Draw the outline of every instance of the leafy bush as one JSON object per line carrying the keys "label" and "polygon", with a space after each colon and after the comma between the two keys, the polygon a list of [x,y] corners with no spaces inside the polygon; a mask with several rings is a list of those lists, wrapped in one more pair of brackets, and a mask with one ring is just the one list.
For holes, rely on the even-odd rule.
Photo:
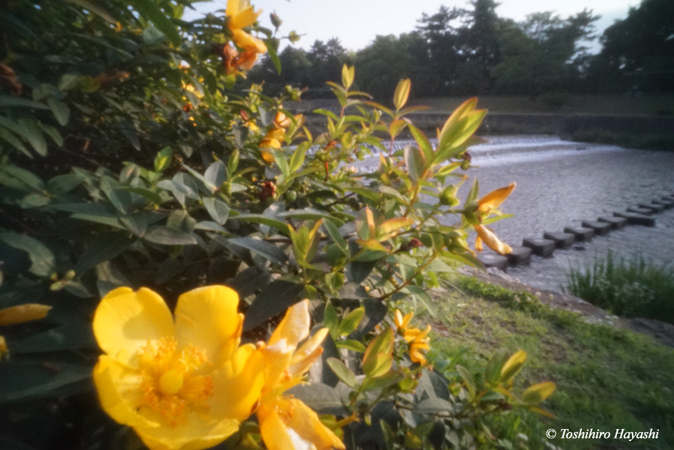
{"label": "leafy bush", "polygon": [[[507,411],[514,406],[534,410],[555,389],[552,383],[536,384],[517,396],[510,388],[527,355],[498,353],[479,380],[460,367],[464,385],[453,385],[431,370],[425,358],[430,328],[421,331],[388,314],[400,301],[415,298],[433,314],[433,302],[425,290],[438,285],[437,274],[452,271],[448,261],[481,266],[465,239],[474,228],[481,242],[502,253],[509,249],[485,226],[500,218],[498,209],[515,184],[480,197],[476,181],[462,205],[455,190],[466,179],[452,172],[470,165],[464,155],[487,111],[475,109],[477,99],[468,100],[447,119],[434,146],[405,116],[416,108],[405,108],[411,82],[402,79],[394,92],[394,110],[370,101],[368,95],[351,89],[355,74],[352,67],[343,67],[342,84],[328,83],[341,105],[340,115],[325,110],[325,131],[314,137],[304,125],[304,118],[283,109],[283,101],[300,98],[298,89],[288,88],[280,98],[267,97],[259,84],[240,92],[234,84],[265,50],[278,67],[276,32],[256,25],[258,14],[243,0],[229,0],[226,11],[189,23],[180,18],[189,1],[72,1],[37,4],[27,0],[12,0],[1,20],[5,27],[0,104],[0,195],[5,221],[0,232],[3,281],[0,302],[3,330],[0,352],[12,359],[0,362],[0,402],[5,403],[0,426],[11,444],[28,435],[29,444],[42,449],[61,439],[69,448],[137,446],[135,435],[104,418],[94,400],[91,374],[99,355],[96,343],[105,351],[94,374],[102,407],[115,420],[133,427],[151,448],[204,448],[230,436],[228,447],[257,447],[264,418],[285,414],[284,427],[294,429],[288,411],[301,410],[313,419],[316,414],[283,397],[266,404],[265,392],[279,394],[273,376],[301,382],[312,361],[323,354],[307,385],[294,387],[292,394],[323,414],[322,423],[342,437],[348,448],[443,447],[493,439],[481,425],[481,416]],[[223,320],[237,324],[224,340],[208,338],[264,361],[257,373],[266,387],[257,393],[258,421],[199,436],[181,420],[181,407],[201,407],[196,394],[211,395],[204,365],[206,352],[180,343],[180,335],[155,336],[150,331],[170,326],[156,318],[137,324],[132,313],[148,308],[166,318],[173,307],[179,325],[184,297],[213,306],[203,285],[229,285],[244,317],[223,312]],[[102,389],[108,379],[125,379],[127,358],[142,360],[153,384],[142,387],[144,399],[120,415],[114,389]],[[360,174],[349,164],[371,153],[380,153],[378,171]],[[406,128],[417,143],[393,153],[394,140]],[[294,353],[308,331],[308,313],[325,326]],[[170,432],[159,440],[148,433],[147,416]],[[204,325],[219,315],[206,308],[188,320]],[[295,363],[274,361],[268,350],[283,339],[282,354]],[[187,375],[189,370],[196,390],[176,401]],[[223,358],[233,372],[249,359]],[[451,227],[439,218],[449,215],[460,219]],[[125,376],[104,375],[105,370],[120,370]],[[140,408],[151,404],[159,418]],[[120,365],[100,366],[111,357]],[[131,347],[122,347],[122,339],[135,340]],[[311,360],[301,352],[313,348]],[[303,325],[291,319],[300,313]],[[224,334],[222,323],[212,330]]]}
{"label": "leafy bush", "polygon": [[582,267],[571,267],[567,275],[569,292],[587,301],[621,316],[650,318],[674,323],[674,307],[672,300],[674,293],[674,280],[672,270],[666,267],[659,267],[647,262],[641,256],[630,259],[618,259],[610,252],[605,258],[596,257],[592,263]]}

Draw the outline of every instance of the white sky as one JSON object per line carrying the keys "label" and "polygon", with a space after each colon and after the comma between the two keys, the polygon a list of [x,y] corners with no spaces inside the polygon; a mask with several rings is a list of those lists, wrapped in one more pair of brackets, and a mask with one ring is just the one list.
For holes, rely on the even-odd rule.
{"label": "white sky", "polygon": [[[272,28],[268,14],[275,11],[284,21],[280,31],[285,35],[294,30],[299,34],[305,34],[296,46],[308,49],[316,39],[325,41],[333,37],[339,38],[343,46],[349,50],[359,50],[371,43],[377,35],[398,34],[413,31],[423,13],[432,14],[438,11],[440,6],[469,8],[469,3],[463,0],[292,0],[250,0],[253,6],[264,11],[260,19],[262,25]],[[603,16],[596,24],[599,35],[617,19],[626,17],[629,6],[638,6],[639,0],[502,0],[496,11],[499,16],[522,21],[527,14],[545,11],[553,11],[564,17],[580,12],[585,8],[592,9],[594,14]],[[197,8],[201,13],[226,8],[226,0],[201,3]],[[201,15],[188,10],[186,17],[188,21]]]}

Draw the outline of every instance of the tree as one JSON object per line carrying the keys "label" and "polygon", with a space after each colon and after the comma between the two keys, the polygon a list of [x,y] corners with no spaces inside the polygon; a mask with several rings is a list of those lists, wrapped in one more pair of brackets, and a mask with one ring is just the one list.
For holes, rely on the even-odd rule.
{"label": "tree", "polygon": [[415,65],[414,58],[401,42],[401,40],[393,35],[377,36],[372,44],[359,52],[356,58],[356,81],[360,90],[364,90],[379,99],[389,98],[401,78],[409,78],[414,71]]}
{"label": "tree", "polygon": [[266,57],[249,72],[248,76],[249,82],[256,83],[265,82],[265,92],[271,95],[279,95],[287,84],[299,88],[303,88],[308,86],[310,82],[310,78],[311,64],[308,59],[306,50],[301,49],[288,46],[278,55],[283,69],[279,75],[270,57]]}
{"label": "tree", "polygon": [[[603,46],[602,51],[592,63],[592,78],[597,89],[622,89],[634,87],[647,91],[674,91],[674,19],[674,3],[670,0],[644,0],[639,7],[630,9],[627,18],[617,21],[605,31],[601,38]],[[610,84],[605,83],[610,80]]]}
{"label": "tree", "polygon": [[331,81],[336,82],[341,80],[341,69],[344,63],[349,62],[346,51],[340,42],[338,38],[332,38],[325,43],[319,40],[315,41],[307,55],[309,61],[311,65],[310,74],[310,87],[323,87],[326,81]]}
{"label": "tree", "polygon": [[508,93],[537,95],[554,90],[569,90],[582,74],[582,64],[587,56],[586,42],[594,38],[592,34],[594,23],[599,18],[587,10],[564,19],[550,12],[530,14],[524,22],[517,24],[513,22],[505,26],[499,40],[502,60],[492,69],[492,74],[495,78],[495,88],[499,91]]}

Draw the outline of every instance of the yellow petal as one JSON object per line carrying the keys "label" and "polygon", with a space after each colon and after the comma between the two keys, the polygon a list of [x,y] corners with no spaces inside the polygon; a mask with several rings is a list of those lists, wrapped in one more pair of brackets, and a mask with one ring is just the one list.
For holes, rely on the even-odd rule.
{"label": "yellow petal", "polygon": [[0,326],[3,326],[22,323],[41,319],[46,317],[48,312],[53,307],[41,304],[24,304],[0,310]]}
{"label": "yellow petal", "polygon": [[414,312],[410,312],[404,316],[402,322],[402,328],[405,329],[409,324],[414,315]]}
{"label": "yellow petal", "polygon": [[[274,158],[271,152],[263,151],[261,153],[264,160],[267,164],[269,164],[273,163],[275,159]],[[261,148],[265,148],[261,144],[260,146]]]}
{"label": "yellow petal", "polygon": [[322,423],[315,412],[301,401],[296,399],[290,399],[290,413],[286,424],[289,429],[297,433],[302,440],[311,444],[318,450],[328,450],[333,448],[342,449],[346,449],[341,440],[328,428]]}
{"label": "yellow petal", "polygon": [[494,251],[502,255],[512,252],[512,248],[506,244],[500,241],[497,236],[484,226],[480,225],[475,225],[475,229],[478,235],[486,245]]}
{"label": "yellow petal", "polygon": [[273,345],[264,347],[261,352],[263,356],[266,374],[264,388],[265,391],[275,389],[280,382],[284,373],[290,364],[296,346],[290,345],[285,340],[281,340]]}
{"label": "yellow petal", "polygon": [[394,323],[396,327],[396,328],[400,329],[404,327],[402,327],[403,318],[402,313],[401,314],[400,310],[396,309],[394,315]]}
{"label": "yellow petal", "polygon": [[229,24],[230,29],[233,30],[241,29],[249,26],[255,23],[262,12],[262,10],[255,12],[252,7],[247,7],[244,9],[239,9],[236,14],[230,15]]}
{"label": "yellow petal", "polygon": [[101,405],[104,411],[118,423],[134,427],[141,427],[148,428],[159,427],[159,423],[142,416],[136,412],[141,402],[142,395],[141,384],[142,378],[139,372],[117,362],[112,358],[106,355],[102,355],[94,369],[93,378]]}
{"label": "yellow petal", "polygon": [[237,311],[239,300],[238,294],[230,288],[223,286],[207,286],[198,288],[183,294],[179,297],[175,312],[176,332],[179,348],[191,344],[204,351],[209,362],[214,366],[219,366],[223,360],[231,358],[239,344],[242,329],[243,317]]}
{"label": "yellow petal", "polygon": [[497,208],[502,204],[512,192],[516,186],[515,181],[509,185],[495,190],[486,195],[479,200],[478,201],[478,210],[482,213],[487,213],[491,210]]}
{"label": "yellow petal", "polygon": [[288,373],[291,377],[301,375],[307,372],[322,353],[323,349],[321,346],[328,332],[328,328],[323,328],[318,331],[301,346],[294,354],[291,360],[288,369]]}
{"label": "yellow petal", "polygon": [[262,355],[251,343],[239,348],[232,359],[226,362],[222,367],[211,374],[214,387],[213,396],[209,399],[210,413],[215,417],[228,418],[243,421],[252,414],[259,400],[264,382],[264,363]]}
{"label": "yellow petal", "polygon": [[257,413],[262,438],[268,450],[293,450],[295,447],[285,425],[274,407],[261,406]]}
{"label": "yellow petal", "polygon": [[240,425],[239,421],[228,419],[218,421],[209,419],[208,415],[203,418],[194,413],[188,415],[185,422],[174,426],[164,426],[156,428],[133,428],[145,445],[151,450],[200,450],[210,448],[220,443],[237,431]]}
{"label": "yellow petal", "polygon": [[480,236],[478,236],[480,235],[476,236],[475,245],[475,250],[478,252],[482,252],[483,250],[483,242]]}
{"label": "yellow petal", "polygon": [[309,303],[307,299],[294,305],[288,309],[285,316],[272,335],[269,341],[269,346],[272,346],[284,338],[289,346],[295,346],[309,335],[310,319],[308,308]]}
{"label": "yellow petal", "polygon": [[249,3],[245,0],[227,0],[226,15],[230,17],[236,15],[243,9],[247,8]]}
{"label": "yellow petal", "polygon": [[267,50],[266,44],[261,40],[249,34],[242,30],[238,29],[232,29],[232,40],[240,47],[247,50],[253,51],[257,53],[265,53]]}
{"label": "yellow petal", "polygon": [[110,292],[102,299],[96,310],[93,321],[94,334],[101,349],[111,357],[124,364],[135,366],[135,358],[137,351],[151,341],[175,336],[175,326],[170,311],[162,298],[154,292],[146,288],[142,288],[135,292],[127,287],[121,287]]}

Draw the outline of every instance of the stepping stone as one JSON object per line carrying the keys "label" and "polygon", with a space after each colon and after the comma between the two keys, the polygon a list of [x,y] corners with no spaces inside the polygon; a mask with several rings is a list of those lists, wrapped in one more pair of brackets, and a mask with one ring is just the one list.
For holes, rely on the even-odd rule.
{"label": "stepping stone", "polygon": [[643,203],[642,204],[638,204],[638,207],[649,209],[653,210],[653,212],[658,213],[664,211],[664,206],[660,206],[650,203],[651,204]]}
{"label": "stepping stone", "polygon": [[555,241],[550,240],[546,239],[534,238],[525,238],[522,245],[531,249],[534,254],[544,257],[550,256],[553,254],[555,247]]}
{"label": "stepping stone", "polygon": [[674,201],[660,200],[653,200],[651,203],[655,205],[661,206],[665,208],[665,209],[669,209],[673,207],[674,207]]}
{"label": "stepping stone", "polygon": [[610,224],[613,229],[622,229],[627,223],[627,219],[619,217],[618,217],[603,216],[598,218],[598,221]]}
{"label": "stepping stone", "polygon": [[564,228],[564,233],[569,233],[574,235],[578,241],[587,241],[593,238],[595,233],[593,229],[582,227],[568,227]]}
{"label": "stepping stone", "polygon": [[505,271],[508,264],[508,258],[505,256],[489,253],[484,254],[479,254],[478,258],[486,268],[496,268]]}
{"label": "stepping stone", "polygon": [[627,212],[630,213],[634,213],[644,215],[652,215],[654,210],[645,208],[637,207],[629,207],[631,208],[627,208]]}
{"label": "stepping stone", "polygon": [[527,247],[512,247],[512,252],[506,255],[507,258],[510,265],[524,265],[529,263],[532,252],[532,249]]}
{"label": "stepping stone", "polygon": [[611,228],[611,224],[601,222],[593,221],[582,221],[581,223],[583,227],[589,228],[593,229],[596,235],[604,235],[608,234]]}
{"label": "stepping stone", "polygon": [[544,232],[544,238],[555,242],[557,248],[565,248],[570,247],[574,243],[576,239],[575,235],[567,233],[561,232]]}
{"label": "stepping stone", "polygon": [[655,226],[655,219],[651,217],[645,215],[633,213],[626,213],[614,212],[613,215],[617,217],[625,218],[629,224],[642,225],[651,227]]}

